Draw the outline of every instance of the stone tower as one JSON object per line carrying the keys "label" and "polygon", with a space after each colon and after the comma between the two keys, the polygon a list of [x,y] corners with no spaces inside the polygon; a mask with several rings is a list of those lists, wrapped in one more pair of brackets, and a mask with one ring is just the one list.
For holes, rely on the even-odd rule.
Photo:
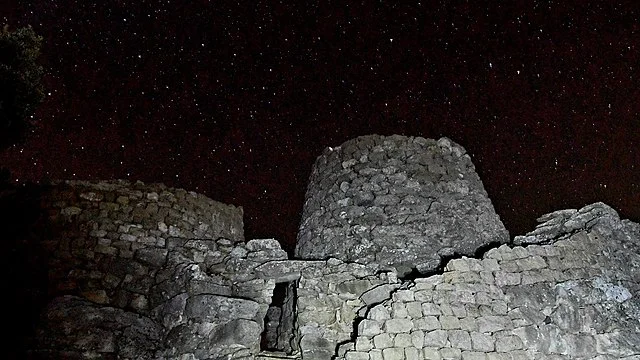
{"label": "stone tower", "polygon": [[324,259],[329,257],[366,264],[374,262],[384,266],[393,266],[401,274],[416,269],[422,273],[438,268],[442,257],[458,254],[471,256],[479,248],[490,243],[507,243],[508,233],[495,211],[470,158],[463,147],[446,138],[435,140],[418,137],[368,135],[352,139],[335,148],[327,148],[314,164],[307,191],[297,243],[296,256],[303,259]]}

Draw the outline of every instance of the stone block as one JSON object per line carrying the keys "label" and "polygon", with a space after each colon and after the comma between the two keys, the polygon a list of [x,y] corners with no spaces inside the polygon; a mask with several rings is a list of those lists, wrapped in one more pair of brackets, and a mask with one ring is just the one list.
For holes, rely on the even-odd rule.
{"label": "stone block", "polygon": [[[530,353],[524,350],[515,350],[517,351],[512,351],[509,355],[512,360],[531,360],[532,357]],[[551,360],[563,360],[566,358],[564,357],[559,357],[551,355],[547,357]]]}
{"label": "stone block", "polygon": [[400,302],[394,302],[392,305],[392,317],[395,318],[409,318],[409,315],[406,308],[405,304]]}
{"label": "stone block", "polygon": [[475,301],[474,292],[466,290],[457,290],[452,293],[452,299],[455,299],[456,302],[465,303],[475,303]]}
{"label": "stone block", "polygon": [[417,301],[422,303],[427,302],[432,302],[433,298],[433,290],[421,290],[415,292],[414,296],[416,300]]}
{"label": "stone block", "polygon": [[407,313],[410,318],[415,319],[419,318],[423,316],[422,310],[422,306],[423,304],[417,301],[413,301],[405,304],[405,306]]}
{"label": "stone block", "polygon": [[438,349],[439,348],[433,347],[424,347],[422,353],[423,351],[423,358],[426,360],[441,360],[442,358]]}
{"label": "stone block", "polygon": [[372,288],[361,295],[360,298],[368,305],[379,303],[389,298],[391,293],[399,285],[393,284],[382,284],[384,285],[377,286]]}
{"label": "stone block", "polygon": [[442,274],[437,274],[439,275],[435,275],[424,278],[419,278],[414,280],[415,285],[414,288],[416,291],[425,290],[431,290],[435,288],[435,286],[442,282],[443,282],[444,278]]}
{"label": "stone block", "polygon": [[420,330],[415,330],[410,333],[412,345],[417,348],[422,348],[424,345],[424,332]]}
{"label": "stone block", "polygon": [[495,284],[495,278],[492,272],[493,271],[482,271],[478,274],[480,274],[481,281],[486,284],[492,285]]}
{"label": "stone block", "polygon": [[450,303],[445,302],[445,303],[438,304],[438,308],[440,309],[442,315],[448,316],[452,316],[454,315],[453,310],[450,304]]}
{"label": "stone block", "polygon": [[437,317],[435,316],[425,316],[425,317],[412,320],[414,329],[418,329],[426,331],[436,330],[437,329],[441,329],[441,325]]}
{"label": "stone block", "polygon": [[405,349],[401,348],[391,347],[393,348],[387,348],[382,350],[383,358],[385,360],[405,360],[404,354],[404,350]]}
{"label": "stone block", "polygon": [[449,330],[456,329],[460,329],[460,322],[457,316],[440,316],[439,319],[442,329]]}
{"label": "stone block", "polygon": [[360,336],[356,339],[355,346],[355,350],[359,352],[367,352],[373,348],[373,345],[371,339],[367,337],[361,336]]}
{"label": "stone block", "polygon": [[467,316],[466,308],[464,303],[453,303],[452,305],[451,303],[451,308],[453,315],[459,318],[462,318]]}
{"label": "stone block", "polygon": [[536,256],[531,256],[516,260],[516,263],[521,271],[524,271],[544,268],[547,267],[547,264],[543,257],[538,255],[534,255]]}
{"label": "stone block", "polygon": [[460,329],[463,330],[470,332],[472,331],[476,331],[478,330],[477,321],[475,317],[471,317],[471,314],[469,317],[465,317],[460,319]]}
{"label": "stone block", "polygon": [[471,351],[462,351],[462,360],[487,360],[486,356],[488,355],[483,352]]}
{"label": "stone block", "polygon": [[418,348],[412,347],[407,347],[405,348],[404,349],[405,354],[405,359],[409,359],[422,360],[422,353]]}
{"label": "stone block", "polygon": [[507,316],[484,316],[477,319],[478,327],[479,332],[484,333],[490,333],[499,331],[504,330],[509,330],[513,328],[512,320]]}
{"label": "stone block", "polygon": [[471,350],[471,336],[469,336],[469,333],[463,330],[448,330],[447,333],[451,347],[463,350]]}
{"label": "stone block", "polygon": [[411,331],[413,327],[413,322],[409,319],[390,319],[385,321],[384,327],[386,332],[393,333],[407,333]]}
{"label": "stone block", "polygon": [[134,258],[140,261],[144,264],[158,268],[162,267],[165,264],[168,252],[166,249],[156,248],[142,248],[135,252]]}
{"label": "stone block", "polygon": [[495,347],[495,341],[493,337],[487,334],[475,331],[470,333],[471,340],[472,344],[472,349],[476,351],[489,352],[494,351]]}
{"label": "stone block", "polygon": [[[498,248],[492,248],[485,254],[484,258],[488,259],[503,260],[502,253],[502,249]],[[505,246],[507,249],[508,247],[507,245],[503,245],[500,247]]]}
{"label": "stone block", "polygon": [[491,353],[487,353],[486,356],[486,360],[513,360],[513,356],[511,354],[505,353],[497,353],[493,352]]}
{"label": "stone block", "polygon": [[443,360],[458,360],[462,358],[462,352],[460,349],[452,348],[443,348],[441,349],[440,350],[440,354]]}
{"label": "stone block", "polygon": [[386,306],[382,304],[378,304],[369,310],[369,315],[368,317],[373,320],[384,322],[384,320],[390,319],[391,317],[390,313]]}
{"label": "stone block", "polygon": [[444,330],[433,330],[435,331],[425,332],[424,346],[429,347],[441,348],[445,346],[447,342],[448,336],[447,332]]}
{"label": "stone block", "polygon": [[127,234],[121,234],[119,237],[120,240],[133,242],[137,241],[137,237],[133,235]]}
{"label": "stone block", "polygon": [[394,347],[400,347],[404,348],[405,347],[409,347],[413,345],[412,342],[412,338],[410,334],[408,333],[400,333],[394,336]]}
{"label": "stone block", "polygon": [[388,348],[393,347],[393,340],[392,335],[386,333],[382,333],[377,335],[373,337],[373,343],[375,348],[380,349]]}
{"label": "stone block", "polygon": [[[369,337],[377,335],[381,333],[382,331],[379,323],[376,321],[364,319],[358,325],[358,334],[365,336],[369,336]],[[393,320],[387,320],[388,321],[386,322],[391,321]],[[385,321],[385,327],[387,326]]]}
{"label": "stone block", "polygon": [[369,352],[369,360],[384,360],[382,353],[382,350],[378,349],[374,349],[370,351]]}
{"label": "stone block", "polygon": [[345,359],[348,360],[369,360],[369,354],[366,352],[354,351],[350,351],[345,354]]}
{"label": "stone block", "polygon": [[481,270],[479,271],[499,271],[500,269],[498,262],[499,259],[492,258],[488,256],[488,253],[484,256],[486,257],[481,260]]}
{"label": "stone block", "polygon": [[519,272],[520,270],[515,260],[505,260],[500,262],[500,267],[501,271],[512,273]]}
{"label": "stone block", "polygon": [[459,259],[453,259],[449,261],[445,267],[446,271],[456,271],[461,272],[470,271],[470,268],[466,257],[463,257]]}
{"label": "stone block", "polygon": [[393,293],[393,297],[394,301],[405,302],[411,302],[415,300],[414,297],[414,292],[411,290],[397,290],[397,291]]}
{"label": "stone block", "polygon": [[422,311],[423,315],[428,316],[434,315],[435,316],[441,315],[441,311],[439,306],[435,304],[427,302],[426,303],[422,303],[421,308],[422,306]]}
{"label": "stone block", "polygon": [[512,286],[519,285],[521,281],[521,273],[512,273],[504,271],[498,271],[494,273],[495,281],[496,285],[501,287],[504,286]]}

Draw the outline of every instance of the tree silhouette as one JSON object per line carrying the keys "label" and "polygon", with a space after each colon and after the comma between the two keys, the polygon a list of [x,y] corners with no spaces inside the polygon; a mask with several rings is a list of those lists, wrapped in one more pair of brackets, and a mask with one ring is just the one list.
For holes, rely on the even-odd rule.
{"label": "tree silhouette", "polygon": [[0,32],[0,150],[23,140],[25,136],[33,126],[30,116],[44,97],[44,91],[40,81],[44,70],[36,61],[40,53],[42,37],[37,35],[30,26],[11,31],[6,24]]}

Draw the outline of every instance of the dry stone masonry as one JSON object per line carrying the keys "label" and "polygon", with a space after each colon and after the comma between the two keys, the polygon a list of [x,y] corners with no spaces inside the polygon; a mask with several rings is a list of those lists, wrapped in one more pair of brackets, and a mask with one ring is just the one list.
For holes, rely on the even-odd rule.
{"label": "dry stone masonry", "polygon": [[[366,318],[359,323],[358,335],[343,358],[348,360],[365,359],[543,359],[547,358],[588,359],[638,359],[640,355],[640,309],[637,297],[640,291],[638,262],[640,251],[640,225],[629,222],[621,222],[613,210],[600,202],[577,211],[554,213],[545,217],[548,221],[531,234],[519,239],[537,241],[541,236],[549,241],[560,235],[551,245],[505,246],[489,250],[482,259],[462,258],[449,261],[443,274],[407,281],[385,301],[369,309]],[[558,226],[572,228],[570,233],[556,231]]]}
{"label": "dry stone masonry", "polygon": [[452,359],[472,360],[565,359],[640,359],[640,225],[624,219],[602,202],[579,209],[561,210],[540,217],[537,229],[510,241],[464,149],[447,138],[436,140],[396,136],[365,136],[326,150],[316,163],[311,178],[298,239],[297,258],[290,260],[275,239],[244,239],[241,208],[216,202],[198,194],[157,184],[130,183],[125,181],[65,181],[41,188],[37,197],[43,215],[18,243],[29,244],[30,253],[45,254],[28,266],[44,267],[44,289],[18,289],[24,293],[44,293],[40,314],[27,340],[24,357],[34,359],[204,359],[403,360]]}
{"label": "dry stone masonry", "polygon": [[418,137],[391,136],[387,137],[371,135],[350,140],[338,147],[326,149],[315,163],[308,188],[297,243],[296,256],[306,259],[322,259],[330,256],[349,261],[394,266],[399,273],[415,270],[422,273],[434,270],[440,265],[441,259],[455,254],[472,255],[483,245],[508,242],[508,234],[496,213],[466,150],[445,137],[437,141]]}
{"label": "dry stone masonry", "polygon": [[55,185],[42,196],[43,207],[49,210],[50,224],[58,229],[53,237],[41,242],[49,255],[49,295],[52,299],[45,310],[37,335],[33,356],[47,358],[104,358],[110,356],[135,359],[178,358],[213,358],[229,355],[239,357],[258,352],[264,319],[273,294],[274,280],[258,277],[251,271],[264,261],[286,259],[287,255],[275,240],[254,240],[244,243],[242,224],[242,209],[215,202],[199,194],[157,185],[131,184],[122,181],[93,183],[68,181]]}

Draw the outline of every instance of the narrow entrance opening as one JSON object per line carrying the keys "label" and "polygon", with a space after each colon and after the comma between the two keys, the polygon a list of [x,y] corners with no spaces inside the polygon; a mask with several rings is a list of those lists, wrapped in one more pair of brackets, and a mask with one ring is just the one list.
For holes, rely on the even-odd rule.
{"label": "narrow entrance opening", "polygon": [[261,351],[282,352],[290,354],[298,350],[296,347],[294,325],[295,327],[295,303],[296,299],[295,288],[295,282],[285,282],[281,283],[277,283],[275,287],[271,302],[264,320],[264,329],[261,339]]}

